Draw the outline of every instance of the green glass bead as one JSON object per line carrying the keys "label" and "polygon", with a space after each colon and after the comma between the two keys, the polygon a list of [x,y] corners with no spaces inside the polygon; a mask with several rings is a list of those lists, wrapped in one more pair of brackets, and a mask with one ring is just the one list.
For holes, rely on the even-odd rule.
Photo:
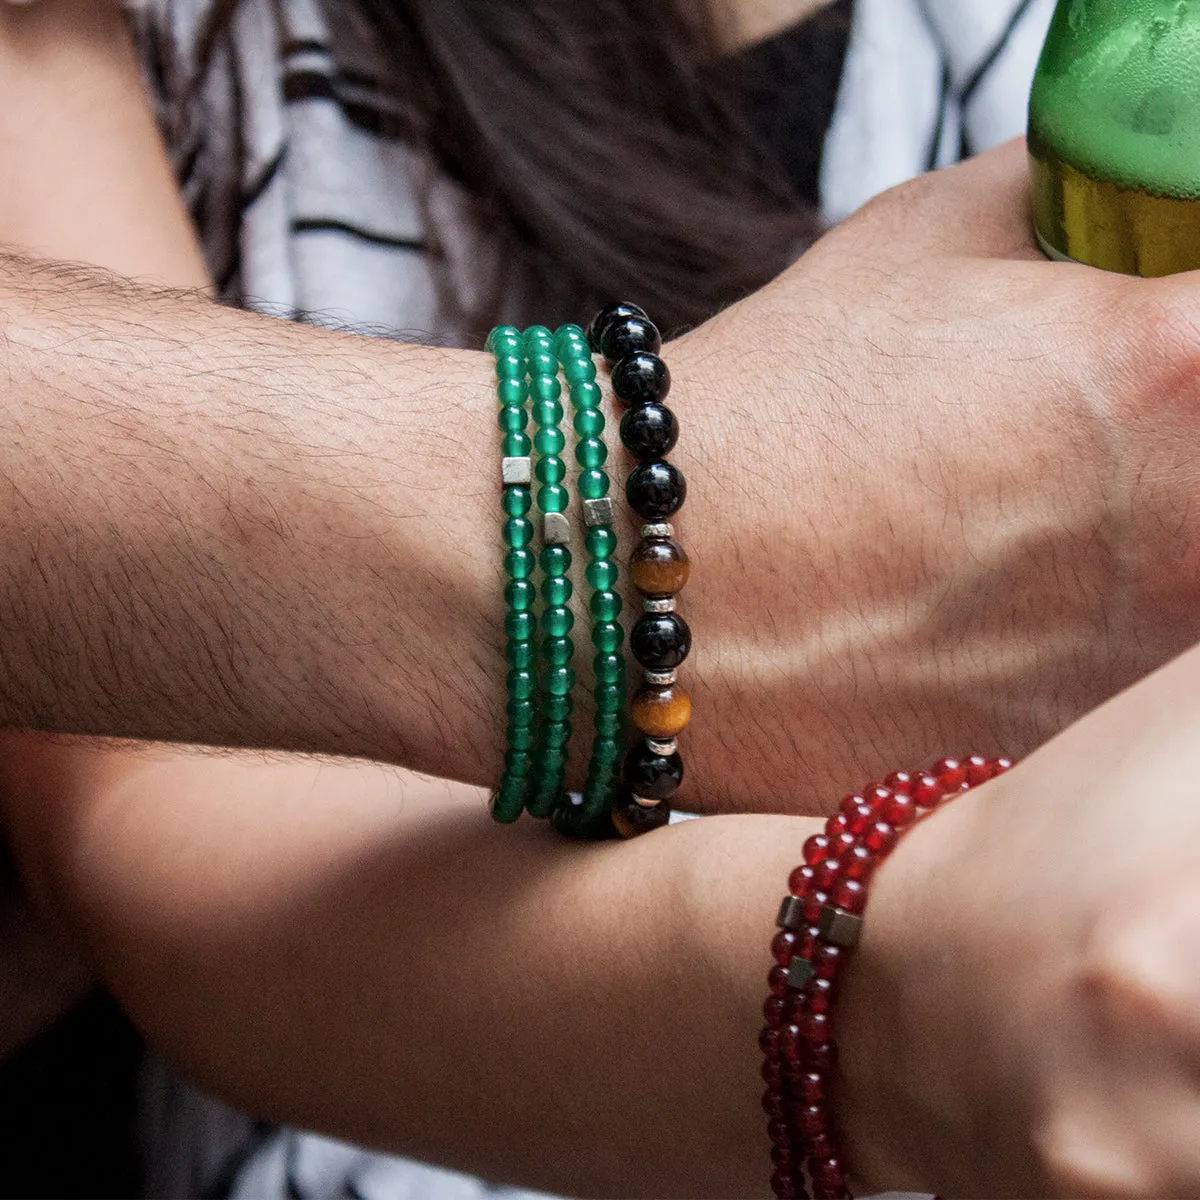
{"label": "green glass bead", "polygon": [[545,484],[538,489],[538,504],[543,513],[565,512],[569,503],[569,494],[566,488],[561,484]]}
{"label": "green glass bead", "polygon": [[[563,459],[553,453],[539,459],[536,465],[535,472],[537,479],[543,484],[558,484],[565,478],[566,468]],[[539,432],[538,437],[543,436]]]}
{"label": "green glass bead", "polygon": [[609,683],[597,686],[594,691],[595,708],[597,712],[623,712],[627,694],[623,683]]}
{"label": "green glass bead", "polygon": [[601,683],[615,683],[624,677],[625,662],[622,655],[616,653],[598,652],[593,659],[593,667],[596,680]]}
{"label": "green glass bead", "polygon": [[526,344],[547,341],[553,341],[553,335],[546,325],[536,324],[526,328],[522,336]]}
{"label": "green glass bead", "polygon": [[557,376],[551,375],[538,375],[531,378],[530,383],[530,393],[535,402],[557,402],[561,398],[562,388]]}
{"label": "green glass bead", "polygon": [[526,457],[530,455],[532,446],[529,437],[523,433],[507,433],[502,437],[501,452],[504,457]]}
{"label": "green glass bead", "polygon": [[569,384],[574,385],[593,382],[596,378],[596,368],[591,358],[567,357],[563,364],[563,372]]}
{"label": "green glass bead", "polygon": [[[568,322],[559,326],[554,332],[554,337],[556,341],[566,337],[576,337],[582,340],[586,343],[586,336],[583,329],[579,324],[572,322]],[[506,329],[511,327],[500,327]]]}
{"label": "green glass bead", "polygon": [[536,664],[537,648],[533,638],[524,640],[510,640],[506,647],[506,658],[508,665],[512,668],[520,670],[532,670]]}
{"label": "green glass bead", "polygon": [[528,399],[528,386],[524,378],[517,379],[508,378],[497,381],[497,394],[499,403],[503,406],[515,406],[524,409]]}
{"label": "green glass bead", "polygon": [[570,602],[573,592],[573,584],[570,578],[562,576],[552,576],[543,580],[541,590],[542,596],[547,606],[556,607],[566,606]]}
{"label": "green glass bead", "polygon": [[574,653],[574,647],[571,639],[564,635],[546,636],[542,643],[542,651],[545,662],[552,666],[565,665],[571,661]]}
{"label": "green glass bead", "polygon": [[532,506],[532,494],[528,487],[516,485],[510,485],[504,489],[502,502],[504,511],[507,515],[515,517],[525,516]]}
{"label": "green glass bead", "polygon": [[530,375],[533,379],[556,376],[559,366],[557,356],[552,349],[535,349],[527,352],[527,367]]}
{"label": "green glass bead", "polygon": [[541,428],[560,425],[563,419],[564,413],[562,404],[556,400],[548,400],[534,405],[532,413],[535,424]]}
{"label": "green glass bead", "polygon": [[572,402],[576,408],[599,409],[602,401],[602,391],[597,383],[581,383],[571,389]]}
{"label": "green glass bead", "polygon": [[509,724],[506,735],[509,747],[516,750],[530,752],[536,743],[536,733],[532,726],[522,726]]}
{"label": "green glass bead", "polygon": [[552,777],[562,772],[565,768],[567,757],[567,747],[558,747],[542,746],[534,757],[536,769],[548,776]]}
{"label": "green glass bead", "polygon": [[603,559],[610,558],[615,554],[618,543],[617,535],[611,526],[593,526],[588,529],[585,538],[585,546],[589,554],[596,559]]}
{"label": "green glass bead", "polygon": [[601,470],[591,469],[580,473],[577,485],[580,496],[586,499],[598,499],[608,495],[610,483],[607,473]]}
{"label": "green glass bead", "polygon": [[569,743],[571,735],[571,725],[569,721],[561,721],[559,722],[550,722],[542,726],[539,732],[540,742],[548,748],[561,748]]}
{"label": "green glass bead", "polygon": [[498,426],[505,433],[520,433],[526,429],[528,422],[528,412],[522,407],[511,405],[507,405],[500,408],[498,414]]}
{"label": "green glass bead", "polygon": [[519,700],[509,699],[506,705],[506,714],[511,724],[527,726],[535,722],[537,715],[537,705],[531,700]]}
{"label": "green glass bead", "polygon": [[542,618],[542,628],[549,637],[564,638],[570,633],[573,628],[575,619],[572,610],[566,607],[554,607],[545,609]]}
{"label": "green glass bead", "polygon": [[505,570],[510,578],[520,580],[529,578],[533,573],[536,563],[536,557],[532,551],[527,549],[511,550],[506,554],[504,561]]}
{"label": "green glass bead", "polygon": [[593,742],[592,753],[592,761],[599,766],[613,763],[621,757],[623,748],[621,741],[615,738],[598,738]]}
{"label": "green glass bead", "polygon": [[496,325],[490,332],[485,344],[487,350],[494,353],[507,341],[513,338],[520,342],[522,338],[521,331],[510,325]]}
{"label": "green glass bead", "polygon": [[624,637],[623,627],[617,622],[597,622],[592,626],[591,637],[593,646],[598,650],[607,653],[614,653],[623,645]]}
{"label": "green glass bead", "polygon": [[548,721],[568,721],[574,710],[574,698],[570,695],[560,696],[548,695],[542,697],[541,711],[544,719]]}
{"label": "green glass bead", "polygon": [[509,670],[507,677],[508,694],[515,699],[531,699],[536,692],[536,679],[533,673],[528,671]]}
{"label": "green glass bead", "polygon": [[493,819],[499,823],[510,824],[518,820],[524,808],[525,780],[505,780],[492,798],[490,807]]}
{"label": "green glass bead", "polygon": [[594,714],[593,725],[594,731],[597,736],[608,738],[616,738],[620,736],[624,728],[625,721],[623,712],[603,712]]}
{"label": "green glass bead", "polygon": [[565,436],[558,427],[542,427],[537,433],[534,439],[534,445],[540,455],[555,456],[560,455],[565,446]]}
{"label": "green glass bead", "polygon": [[506,614],[504,626],[507,637],[513,642],[526,642],[532,640],[536,633],[536,621],[532,612],[524,611],[517,611]]}
{"label": "green glass bead", "polygon": [[618,593],[610,591],[594,592],[591,598],[589,605],[591,613],[598,621],[613,622],[617,621],[622,610],[622,599]]}
{"label": "green glass bead", "polygon": [[518,353],[506,353],[497,356],[495,364],[497,381],[509,379],[523,381],[527,372],[525,356]]}
{"label": "green glass bead", "polygon": [[547,576],[565,576],[570,572],[572,561],[571,553],[568,547],[560,545],[547,545],[542,548],[539,555],[540,566]]}
{"label": "green glass bead", "polygon": [[582,438],[594,438],[605,431],[605,419],[603,413],[597,409],[589,408],[583,408],[576,411],[573,420],[573,426],[577,435]]}
{"label": "green glass bead", "polygon": [[610,559],[596,559],[588,564],[585,574],[589,585],[598,592],[610,592],[614,590],[618,579],[619,571],[617,564]]}
{"label": "green glass bead", "polygon": [[505,600],[511,610],[518,612],[524,612],[532,609],[536,598],[536,590],[531,582],[527,580],[512,580],[505,587]]}
{"label": "green glass bead", "polygon": [[547,692],[552,695],[565,695],[570,693],[575,684],[575,671],[570,666],[552,667],[546,674],[544,685]]}
{"label": "green glass bead", "polygon": [[533,766],[533,757],[529,752],[513,749],[506,751],[505,760],[505,771],[512,776],[528,776]]}
{"label": "green glass bead", "polygon": [[578,463],[584,468],[593,469],[603,466],[607,458],[608,451],[605,443],[599,438],[582,438],[577,443],[575,449],[575,456]]}
{"label": "green glass bead", "polygon": [[524,517],[512,517],[505,521],[502,530],[505,544],[511,549],[522,549],[530,545],[533,538],[534,530],[532,521]]}

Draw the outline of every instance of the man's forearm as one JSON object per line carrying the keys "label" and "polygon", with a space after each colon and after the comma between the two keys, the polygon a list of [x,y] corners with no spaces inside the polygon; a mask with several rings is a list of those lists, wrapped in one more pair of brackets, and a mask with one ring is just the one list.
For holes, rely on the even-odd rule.
{"label": "man's forearm", "polygon": [[4,497],[0,530],[0,722],[64,731],[326,751],[388,758],[437,771],[451,758],[496,765],[504,667],[497,635],[501,615],[494,538],[496,516],[488,452],[465,452],[490,405],[487,359],[462,352],[402,346],[306,328],[222,309],[192,295],[147,292],[104,274],[9,257],[0,260],[1,394],[8,424],[0,460]]}

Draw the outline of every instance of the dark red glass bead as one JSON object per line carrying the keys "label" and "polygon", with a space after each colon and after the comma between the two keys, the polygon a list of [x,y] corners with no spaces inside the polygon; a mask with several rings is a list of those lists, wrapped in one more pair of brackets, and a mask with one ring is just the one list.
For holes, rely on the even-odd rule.
{"label": "dark red glass bead", "polygon": [[780,1091],[769,1087],[762,1097],[761,1104],[764,1111],[771,1120],[784,1120],[788,1111],[788,1107]]}
{"label": "dark red glass bead", "polygon": [[839,858],[859,844],[856,836],[848,832],[844,832],[831,839],[829,857]]}
{"label": "dark red glass bead", "polygon": [[858,807],[866,802],[862,795],[856,793],[845,796],[839,804],[838,812],[844,815],[848,818],[853,817]]}
{"label": "dark red glass bead", "polygon": [[768,988],[771,996],[783,997],[788,990],[788,974],[786,969],[777,964],[771,968],[768,977]]}
{"label": "dark red glass bead", "polygon": [[820,978],[811,979],[801,995],[801,1001],[805,1011],[811,1013],[828,1013],[832,1005],[834,988],[831,980]]}
{"label": "dark red glass bead", "polygon": [[828,1133],[830,1125],[830,1115],[828,1109],[824,1104],[816,1105],[797,1105],[791,1110],[790,1118],[793,1125],[803,1136],[806,1140],[814,1136]]}
{"label": "dark red glass bead", "polygon": [[884,779],[884,786],[893,793],[906,794],[911,786],[913,777],[909,771],[895,771]]}
{"label": "dark red glass bead", "polygon": [[858,804],[853,814],[842,814],[847,816],[847,831],[856,837],[860,836],[876,819],[876,811],[866,803]]}
{"label": "dark red glass bead", "polygon": [[820,935],[819,929],[814,923],[801,931],[801,937],[797,949],[797,956],[811,960],[815,948]]}
{"label": "dark red glass bead", "polygon": [[790,1146],[792,1140],[788,1123],[782,1120],[768,1120],[767,1125],[768,1136],[773,1145]]}
{"label": "dark red glass bead", "polygon": [[812,1192],[813,1200],[853,1200],[852,1194],[845,1185],[832,1186],[819,1181],[814,1183]]}
{"label": "dark red glass bead", "polygon": [[780,1088],[783,1083],[783,1074],[779,1060],[764,1059],[760,1072],[763,1080],[769,1087]]}
{"label": "dark red glass bead", "polygon": [[785,1007],[790,1003],[790,998],[771,995],[765,1001],[763,1007],[763,1016],[768,1028],[776,1030],[780,1028],[784,1022]]}
{"label": "dark red glass bead", "polygon": [[862,882],[869,880],[878,864],[874,856],[865,846],[857,846],[842,862],[841,869],[839,873],[839,882],[852,879]]}
{"label": "dark red glass bead", "polygon": [[878,821],[863,832],[863,846],[868,850],[881,857],[888,855],[895,846],[899,838],[898,830],[887,821]]}
{"label": "dark red glass bead", "polygon": [[841,860],[833,859],[827,859],[813,868],[812,886],[813,890],[828,891],[835,883],[839,876],[841,868]]}
{"label": "dark red glass bead", "polygon": [[834,904],[845,911],[856,914],[861,914],[866,907],[867,893],[862,883],[856,880],[848,879],[838,884],[833,893]]}
{"label": "dark red glass bead", "polygon": [[831,980],[835,980],[842,964],[842,952],[840,947],[820,941],[814,949],[812,960],[814,971],[817,977]]}
{"label": "dark red glass bead", "polygon": [[811,980],[803,991],[792,991],[785,1001],[785,1023],[798,1023],[808,1011],[805,1003],[805,999],[808,989],[815,980]]}
{"label": "dark red glass bead", "polygon": [[846,832],[848,827],[848,820],[845,815],[839,811],[828,819],[825,826],[825,836],[831,840]]}
{"label": "dark red glass bead", "polygon": [[773,1194],[778,1200],[798,1200],[802,1194],[795,1183],[791,1173],[780,1170],[776,1170],[772,1175],[770,1180]]}
{"label": "dark red glass bead", "polygon": [[917,813],[916,805],[910,795],[896,794],[883,807],[880,812],[881,818],[897,828],[904,828],[912,822]]}
{"label": "dark red glass bead", "polygon": [[883,784],[874,784],[863,790],[863,800],[874,812],[878,812],[888,800],[892,797],[893,793],[891,789]]}
{"label": "dark red glass bead", "polygon": [[925,808],[933,808],[939,804],[943,796],[943,788],[936,777],[930,774],[926,773],[921,775],[914,781],[910,794],[914,802],[919,806]]}
{"label": "dark red glass bead", "polygon": [[806,865],[795,868],[789,876],[788,885],[790,894],[799,898],[806,894],[814,877],[814,867]]}
{"label": "dark red glass bead", "polygon": [[771,1160],[774,1166],[782,1170],[791,1171],[798,1165],[797,1159],[790,1146],[772,1146],[770,1152]]}
{"label": "dark red glass bead", "polygon": [[822,910],[829,902],[829,894],[820,890],[814,890],[807,895],[804,900],[803,915],[805,920],[811,924],[816,924],[819,919]]}
{"label": "dark red glass bead", "polygon": [[1014,764],[1013,760],[1003,756],[993,760],[994,775],[997,775],[1005,773],[1013,768]]}
{"label": "dark red glass bead", "polygon": [[950,757],[941,759],[931,767],[929,773],[935,777],[946,791],[952,791],[956,789],[967,779],[967,768],[960,760]]}
{"label": "dark red glass bead", "polygon": [[814,866],[828,857],[829,840],[825,835],[817,834],[808,838],[803,846],[802,855],[806,864],[810,866]]}
{"label": "dark red glass bead", "polygon": [[787,967],[796,953],[796,948],[800,940],[800,935],[796,932],[789,930],[782,930],[773,937],[771,948],[771,953],[777,965]]}
{"label": "dark red glass bead", "polygon": [[812,1045],[804,1044],[802,1050],[802,1060],[808,1070],[831,1071],[836,1066],[837,1058],[837,1047],[835,1043],[829,1042],[818,1045]]}
{"label": "dark red glass bead", "polygon": [[830,1014],[822,1012],[811,1012],[805,1014],[798,1024],[801,1038],[807,1046],[820,1046],[833,1041],[833,1020]]}
{"label": "dark red glass bead", "polygon": [[973,787],[978,786],[990,780],[995,774],[992,763],[989,759],[979,755],[973,755],[966,761],[966,780]]}
{"label": "dark red glass bead", "polygon": [[819,1072],[807,1071],[795,1087],[797,1098],[807,1105],[823,1104],[827,1102],[829,1094],[829,1085],[827,1076]]}
{"label": "dark red glass bead", "polygon": [[759,1048],[768,1059],[778,1060],[780,1056],[779,1032],[767,1026],[762,1029],[759,1036]]}
{"label": "dark red glass bead", "polygon": [[795,1087],[810,1069],[807,1065],[800,1061],[798,1056],[795,1060],[784,1057],[780,1060],[785,1082],[790,1086]]}
{"label": "dark red glass bead", "polygon": [[[803,1044],[801,1027],[796,1023],[788,1023],[783,1026],[779,1032],[779,1042],[781,1059],[786,1063],[800,1062]],[[787,1069],[785,1066],[785,1079]]]}
{"label": "dark red glass bead", "polygon": [[846,1182],[844,1165],[838,1157],[830,1157],[814,1160],[810,1156],[810,1164],[814,1178],[824,1184],[832,1186],[845,1186]]}
{"label": "dark red glass bead", "polygon": [[806,1148],[806,1152],[811,1159],[818,1159],[832,1157],[835,1151],[830,1134],[818,1134],[811,1138]]}

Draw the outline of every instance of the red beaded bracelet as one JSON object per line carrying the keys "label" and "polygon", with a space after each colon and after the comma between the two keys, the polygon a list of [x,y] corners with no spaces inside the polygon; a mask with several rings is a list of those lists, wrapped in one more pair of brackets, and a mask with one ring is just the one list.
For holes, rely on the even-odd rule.
{"label": "red beaded bracelet", "polygon": [[849,1199],[848,1170],[837,1146],[830,1105],[831,1086],[837,1058],[832,1011],[846,954],[858,943],[870,879],[906,831],[944,802],[1010,769],[1010,759],[972,756],[964,760],[942,759],[927,772],[898,772],[844,799],[822,834],[811,836],[803,846],[803,863],[789,876],[789,893],[783,900],[771,949],[774,962],[768,978],[770,992],[764,1005],[765,1026],[760,1035],[766,1091],[763,1098],[771,1144],[773,1193],[782,1200],[807,1197],[806,1172],[815,1200]]}

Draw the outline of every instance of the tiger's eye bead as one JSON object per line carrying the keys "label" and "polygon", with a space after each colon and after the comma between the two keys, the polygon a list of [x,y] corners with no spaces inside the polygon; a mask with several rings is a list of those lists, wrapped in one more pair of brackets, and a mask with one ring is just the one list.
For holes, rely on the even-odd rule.
{"label": "tiger's eye bead", "polygon": [[677,684],[664,687],[645,686],[639,690],[632,701],[631,716],[633,723],[645,736],[657,739],[668,739],[674,737],[686,728],[690,720],[692,707],[690,698]]}
{"label": "tiger's eye bead", "polygon": [[662,614],[646,614],[637,620],[630,634],[630,649],[639,664],[648,670],[661,671],[673,670],[683,663],[691,650],[691,633],[686,621],[676,613]]}
{"label": "tiger's eye bead", "polygon": [[665,399],[670,390],[671,376],[665,362],[655,353],[637,352],[619,360],[612,369],[612,387],[617,398],[630,405],[641,405]]}
{"label": "tiger's eye bead", "polygon": [[670,821],[671,810],[667,804],[661,803],[651,808],[640,805],[630,798],[614,805],[612,812],[612,822],[621,838],[630,839],[666,826]]}
{"label": "tiger's eye bead", "polygon": [[650,461],[663,458],[676,446],[679,433],[678,420],[670,409],[658,403],[649,403],[630,409],[621,420],[620,429],[621,440],[628,451],[640,461]]}
{"label": "tiger's eye bead", "polygon": [[609,323],[600,338],[600,350],[608,363],[615,364],[622,359],[639,352],[646,352],[657,355],[661,348],[661,337],[657,328],[647,317],[630,315],[621,317]]}
{"label": "tiger's eye bead", "polygon": [[585,335],[592,349],[596,351],[600,350],[603,336],[614,322],[625,317],[634,316],[648,319],[647,313],[638,305],[626,302],[617,302],[604,305],[588,325]]}
{"label": "tiger's eye bead", "polygon": [[669,539],[642,540],[630,558],[630,577],[635,587],[647,597],[666,597],[675,595],[686,586],[690,572],[690,561],[682,546],[676,540]]}
{"label": "tiger's eye bead", "polygon": [[627,500],[636,513],[646,522],[661,522],[667,520],[681,508],[686,498],[687,490],[686,482],[681,472],[672,463],[658,461],[640,464],[631,472],[626,485]]}
{"label": "tiger's eye bead", "polygon": [[684,773],[683,760],[677,752],[670,755],[656,754],[644,740],[633,747],[626,756],[623,764],[622,777],[624,782],[636,796],[656,800],[668,800],[673,796],[683,781]]}

